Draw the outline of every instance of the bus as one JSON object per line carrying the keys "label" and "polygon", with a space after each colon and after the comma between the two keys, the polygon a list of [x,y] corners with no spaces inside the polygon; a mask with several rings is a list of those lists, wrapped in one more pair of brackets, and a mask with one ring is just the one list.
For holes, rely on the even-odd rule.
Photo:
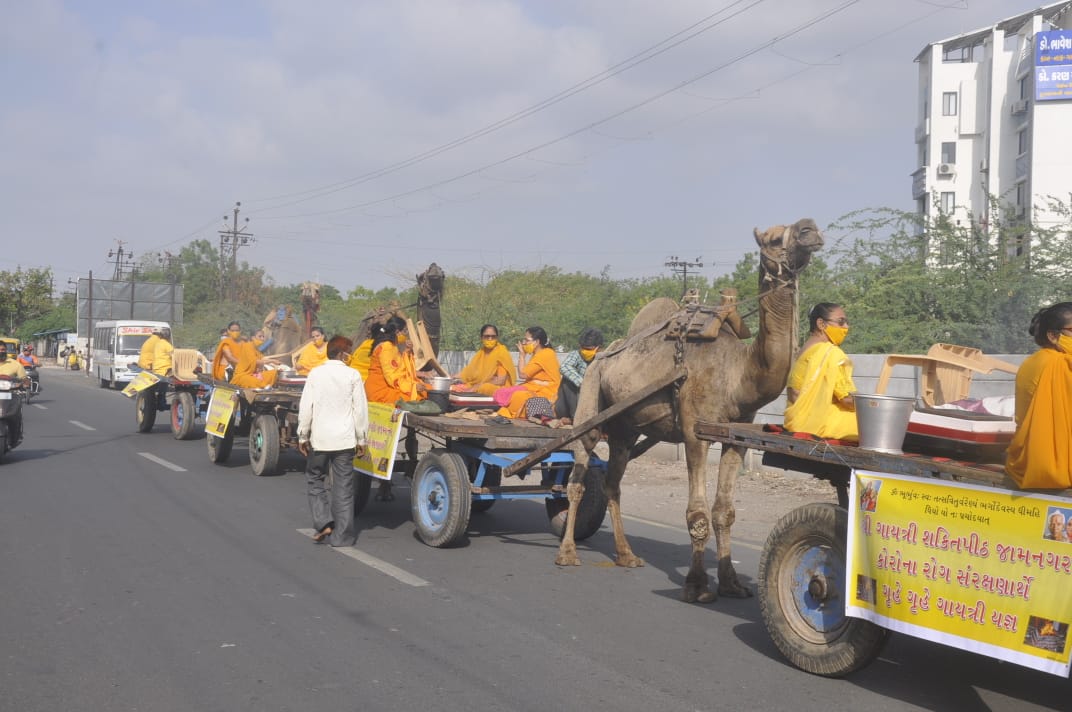
{"label": "bus", "polygon": [[136,372],[130,367],[137,364],[141,347],[153,331],[170,327],[168,322],[136,320],[110,320],[97,322],[92,334],[91,367],[102,388],[112,387],[119,388],[133,380]]}

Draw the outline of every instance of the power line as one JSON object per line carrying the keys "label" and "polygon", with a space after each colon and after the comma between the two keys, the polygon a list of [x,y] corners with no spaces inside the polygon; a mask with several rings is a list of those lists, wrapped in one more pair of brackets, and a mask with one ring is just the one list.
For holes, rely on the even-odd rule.
{"label": "power line", "polygon": [[125,241],[117,240],[118,248],[114,250],[109,249],[108,258],[114,257],[114,274],[113,279],[116,281],[123,281],[125,271],[133,280],[136,271],[133,260],[135,254],[124,250]]}
{"label": "power line", "polygon": [[682,278],[682,293],[683,295],[688,291],[687,282],[688,274],[690,268],[702,268],[704,265],[699,256],[693,261],[679,259],[676,255],[668,258],[664,264],[672,270],[675,275],[680,274]]}
{"label": "power line", "polygon": [[736,0],[728,5],[620,62],[539,102],[459,138],[384,167],[347,180],[299,192],[261,199],[254,202],[265,202],[290,198],[299,198],[289,202],[257,209],[254,213],[286,207],[329,195],[389,174],[424,161],[501,129],[553,106],[579,93],[594,87],[617,75],[652,59],[748,11],[766,0],[753,0],[745,7],[722,19],[701,28],[684,37],[682,36],[746,0]]}
{"label": "power line", "polygon": [[[245,217],[245,223],[242,228],[238,227],[238,219],[241,203],[236,201],[234,209],[231,228],[218,231],[220,238],[220,300],[235,299],[235,279],[237,272],[237,253],[238,249],[255,241],[254,235],[246,230],[250,218]],[[223,215],[225,229],[227,224],[228,216]]]}

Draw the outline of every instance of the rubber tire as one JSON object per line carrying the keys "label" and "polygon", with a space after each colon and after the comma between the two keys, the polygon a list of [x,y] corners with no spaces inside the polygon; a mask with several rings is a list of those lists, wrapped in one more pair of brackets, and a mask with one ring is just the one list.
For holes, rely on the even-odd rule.
{"label": "rubber tire", "polygon": [[[488,511],[495,505],[498,500],[480,500],[474,499],[471,504],[471,512],[476,513],[483,513]],[[484,485],[490,487],[496,487],[501,485],[501,469],[495,467],[493,471],[486,473]]]}
{"label": "rubber tire", "polygon": [[232,421],[228,426],[226,433],[223,437],[219,437],[206,434],[206,445],[210,461],[216,464],[219,464],[227,461],[233,448],[234,438],[234,424]]}
{"label": "rubber tire", "polygon": [[148,433],[154,428],[157,413],[155,404],[156,394],[154,388],[148,388],[137,393],[136,398],[136,413],[137,431],[140,433]]}
{"label": "rubber tire", "polygon": [[437,548],[447,547],[461,540],[466,532],[471,512],[472,499],[469,479],[465,462],[460,455],[441,448],[429,450],[418,462],[414,475],[411,499],[411,512],[418,536],[425,544]]}
{"label": "rubber tire", "polygon": [[[773,642],[792,665],[809,673],[829,677],[840,677],[866,666],[878,655],[889,636],[889,631],[866,620],[844,616],[844,598],[846,569],[847,511],[831,503],[810,503],[789,512],[778,521],[768,537],[761,555],[758,573],[758,596],[762,617]],[[831,593],[826,602],[829,612],[817,625],[800,612],[802,606],[820,606],[807,590],[808,582],[795,575],[806,559],[818,558]]]}
{"label": "rubber tire", "polygon": [[[585,492],[579,505],[574,535],[575,541],[582,541],[594,535],[601,527],[605,518],[608,501],[604,488],[605,472],[604,467],[589,467],[584,478]],[[568,500],[564,498],[555,498],[546,500],[546,509],[552,533],[560,539],[565,535],[566,513],[568,509]]]}
{"label": "rubber tire", "polygon": [[375,479],[360,472],[354,471],[355,484],[354,501],[354,514],[355,518],[361,514],[366,507],[370,499],[373,481]]}
{"label": "rubber tire", "polygon": [[171,407],[171,427],[173,435],[176,440],[187,440],[193,437],[196,423],[195,400],[192,394],[184,391],[180,391],[175,394]]}
{"label": "rubber tire", "polygon": [[256,476],[272,475],[276,473],[280,455],[280,439],[278,422],[275,416],[270,414],[260,414],[255,417],[250,429],[248,450],[251,468]]}
{"label": "rubber tire", "polygon": [[103,389],[107,388],[110,386],[110,382],[106,379],[102,377],[102,378],[99,379],[99,387]]}

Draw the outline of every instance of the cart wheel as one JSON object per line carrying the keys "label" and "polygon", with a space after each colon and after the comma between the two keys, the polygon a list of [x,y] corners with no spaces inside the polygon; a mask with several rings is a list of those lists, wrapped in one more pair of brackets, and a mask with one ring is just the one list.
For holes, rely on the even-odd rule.
{"label": "cart wheel", "polygon": [[449,546],[464,537],[470,516],[472,499],[465,463],[461,456],[437,447],[426,453],[419,461],[415,472],[411,505],[412,517],[421,540],[428,545],[437,548]]}
{"label": "cart wheel", "polygon": [[195,409],[195,403],[193,395],[187,392],[181,391],[176,393],[171,405],[171,427],[174,438],[178,440],[186,440],[192,438],[195,425],[196,416]]}
{"label": "cart wheel", "polygon": [[278,424],[276,417],[271,414],[260,414],[254,418],[249,435],[249,453],[250,463],[255,475],[262,476],[276,473],[280,452],[280,448]]}
{"label": "cart wheel", "polygon": [[207,449],[210,461],[217,464],[227,461],[232,449],[234,440],[233,421],[228,426],[226,433],[223,437],[207,434],[206,439]]}
{"label": "cart wheel", "polygon": [[[496,467],[492,467],[486,474],[484,481],[484,486],[491,487],[498,487],[501,483],[501,468]],[[486,512],[492,508],[497,501],[493,499],[485,500],[476,500],[474,499],[471,504],[471,512],[480,513]]]}
{"label": "cart wheel", "polygon": [[811,503],[793,510],[779,520],[768,537],[761,555],[758,574],[758,594],[761,611],[767,629],[776,646],[793,665],[809,673],[831,677],[843,676],[868,664],[877,656],[888,637],[887,630],[868,621],[845,616],[845,599],[847,511],[830,503]]}
{"label": "cart wheel", "polygon": [[156,393],[154,389],[150,388],[138,392],[136,399],[136,411],[137,431],[140,433],[146,433],[152,430],[155,424],[156,414],[156,408],[155,403],[156,397]]}
{"label": "cart wheel", "polygon": [[370,498],[373,478],[355,470],[354,474],[355,482],[354,507],[354,517],[359,516],[365,508]]}
{"label": "cart wheel", "polygon": [[[589,538],[599,530],[604,520],[608,502],[604,488],[605,469],[601,467],[589,467],[585,477],[585,492],[578,509],[577,521],[575,525],[575,540],[580,541]],[[565,497],[546,500],[546,508],[552,533],[560,539],[564,536],[568,509],[568,501]]]}

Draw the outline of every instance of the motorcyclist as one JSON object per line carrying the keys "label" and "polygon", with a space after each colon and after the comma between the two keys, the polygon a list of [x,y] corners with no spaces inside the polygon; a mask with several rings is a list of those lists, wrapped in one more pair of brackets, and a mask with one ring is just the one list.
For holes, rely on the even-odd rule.
{"label": "motorcyclist", "polygon": [[34,353],[34,347],[30,344],[25,344],[17,359],[20,364],[24,366],[24,368],[37,368],[39,365],[39,360]]}
{"label": "motorcyclist", "polygon": [[25,369],[18,359],[8,359],[7,344],[0,340],[0,376],[6,376],[15,378],[19,380],[22,387],[28,387],[29,381]]}

